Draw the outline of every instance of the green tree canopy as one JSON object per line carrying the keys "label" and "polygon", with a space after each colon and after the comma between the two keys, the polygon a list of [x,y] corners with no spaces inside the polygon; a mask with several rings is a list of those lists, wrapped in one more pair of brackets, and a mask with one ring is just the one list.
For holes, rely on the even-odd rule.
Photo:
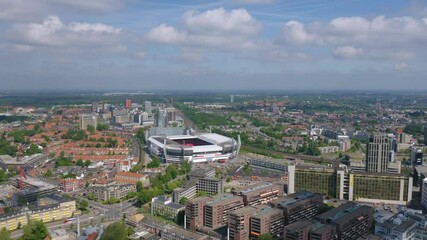
{"label": "green tree canopy", "polygon": [[110,224],[105,230],[101,237],[101,240],[126,240],[128,235],[128,230],[126,224],[122,222],[117,222]]}
{"label": "green tree canopy", "polygon": [[50,236],[49,235],[46,225],[41,221],[32,221],[27,225],[23,227],[23,234],[20,239],[23,240],[43,240],[46,236]]}
{"label": "green tree canopy", "polygon": [[273,240],[273,236],[269,233],[265,233],[260,235],[259,235],[257,239],[260,240]]}
{"label": "green tree canopy", "polygon": [[9,231],[4,228],[0,230],[0,239],[3,240],[10,240],[12,239]]}

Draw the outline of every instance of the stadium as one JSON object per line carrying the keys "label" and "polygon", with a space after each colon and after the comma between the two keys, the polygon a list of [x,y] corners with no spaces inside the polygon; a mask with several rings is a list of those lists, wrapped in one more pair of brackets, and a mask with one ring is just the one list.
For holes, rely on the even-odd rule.
{"label": "stadium", "polygon": [[240,148],[240,142],[228,137],[213,133],[191,133],[190,130],[175,129],[182,134],[161,134],[157,129],[148,134],[147,142],[151,156],[157,156],[166,162],[176,162],[187,161],[195,163],[212,162],[218,161],[221,162],[229,160],[237,156]]}

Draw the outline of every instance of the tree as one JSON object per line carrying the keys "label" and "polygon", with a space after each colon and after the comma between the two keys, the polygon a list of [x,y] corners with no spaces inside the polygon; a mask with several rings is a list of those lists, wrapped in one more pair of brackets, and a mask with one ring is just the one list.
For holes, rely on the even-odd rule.
{"label": "tree", "polygon": [[145,129],[143,128],[139,128],[135,134],[135,136],[141,143],[145,142]]}
{"label": "tree", "polygon": [[108,130],[109,129],[109,125],[107,124],[103,124],[99,123],[101,124],[97,124],[97,128],[96,129],[97,131],[101,131]]}
{"label": "tree", "polygon": [[21,238],[19,239],[24,240],[42,240],[47,236],[49,236],[49,233],[45,224],[41,221],[32,221],[27,225],[23,227],[23,234]]}
{"label": "tree", "polygon": [[4,228],[0,230],[0,239],[3,240],[10,240],[12,239],[9,231]]}
{"label": "tree", "polygon": [[87,125],[87,129],[92,135],[95,131],[95,127],[92,125]]}
{"label": "tree", "polygon": [[245,166],[243,168],[243,173],[245,174],[249,174],[252,170],[249,165],[249,163],[245,164]]}
{"label": "tree", "polygon": [[51,169],[48,169],[44,175],[46,177],[51,177],[53,174]]}
{"label": "tree", "polygon": [[128,235],[128,230],[126,224],[123,222],[117,222],[110,224],[105,230],[101,237],[101,240],[126,240]]}
{"label": "tree", "polygon": [[83,166],[81,167],[85,166],[85,164],[82,159],[79,159],[76,163],[77,166]]}
{"label": "tree", "polygon": [[90,160],[86,160],[85,162],[85,166],[89,166],[91,163],[91,161]]}
{"label": "tree", "polygon": [[88,207],[89,206],[87,201],[86,200],[82,200],[81,202],[80,200],[79,206],[79,210],[84,211],[86,211]]}
{"label": "tree", "polygon": [[147,168],[156,168],[160,167],[160,159],[156,156],[153,157],[151,162],[147,164]]}
{"label": "tree", "polygon": [[273,236],[269,233],[265,233],[260,235],[256,238],[259,240],[273,240]]}
{"label": "tree", "polygon": [[187,203],[188,199],[189,198],[183,197],[181,197],[181,199],[179,201],[180,204],[185,205]]}
{"label": "tree", "polygon": [[137,192],[141,192],[143,189],[143,183],[141,181],[137,181],[136,184],[136,190]]}

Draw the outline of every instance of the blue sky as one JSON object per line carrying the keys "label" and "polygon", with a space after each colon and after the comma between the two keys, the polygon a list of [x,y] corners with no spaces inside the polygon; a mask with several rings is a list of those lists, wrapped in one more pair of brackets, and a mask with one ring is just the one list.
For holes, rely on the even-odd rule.
{"label": "blue sky", "polygon": [[185,89],[230,90],[264,89],[268,90],[317,89],[418,89],[427,89],[427,1],[379,0],[368,1],[344,0],[225,0],[221,1],[183,0],[178,1],[144,0],[0,0],[0,89],[118,89],[151,90],[155,89],[180,90]]}

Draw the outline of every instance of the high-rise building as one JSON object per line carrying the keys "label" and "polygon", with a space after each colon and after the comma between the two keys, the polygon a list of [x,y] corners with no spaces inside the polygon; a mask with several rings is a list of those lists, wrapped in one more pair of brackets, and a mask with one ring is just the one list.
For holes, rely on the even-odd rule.
{"label": "high-rise building", "polygon": [[167,127],[167,114],[165,110],[163,109],[159,109],[156,115],[157,115],[156,118],[156,126],[159,127],[163,127],[163,128]]}
{"label": "high-rise building", "polygon": [[132,103],[131,99],[126,99],[124,102],[124,108],[127,109],[131,109],[132,107]]}
{"label": "high-rise building", "polygon": [[421,203],[425,210],[426,208],[427,210],[427,178],[426,178],[424,179],[423,179],[420,187],[421,189]]}
{"label": "high-rise building", "polygon": [[368,172],[387,173],[388,171],[389,158],[390,146],[389,138],[386,134],[378,133],[374,133],[369,139],[367,146],[366,161],[366,171]]}
{"label": "high-rise building", "polygon": [[99,112],[99,103],[97,102],[92,102],[92,112]]}
{"label": "high-rise building", "polygon": [[234,103],[234,95],[230,95],[230,103]]}
{"label": "high-rise building", "polygon": [[151,101],[145,101],[144,105],[144,109],[146,113],[148,113],[149,116],[153,115],[152,114],[152,105]]}
{"label": "high-rise building", "polygon": [[79,125],[81,130],[87,130],[87,127],[90,125],[94,127],[96,130],[97,124],[97,117],[92,115],[83,114],[81,115],[80,116],[80,120]]}
{"label": "high-rise building", "polygon": [[167,120],[170,121],[176,121],[176,112],[175,108],[171,107],[167,108],[166,107],[167,116]]}
{"label": "high-rise building", "polygon": [[410,158],[412,165],[423,165],[423,149],[422,147],[418,147],[412,146],[410,149]]}

